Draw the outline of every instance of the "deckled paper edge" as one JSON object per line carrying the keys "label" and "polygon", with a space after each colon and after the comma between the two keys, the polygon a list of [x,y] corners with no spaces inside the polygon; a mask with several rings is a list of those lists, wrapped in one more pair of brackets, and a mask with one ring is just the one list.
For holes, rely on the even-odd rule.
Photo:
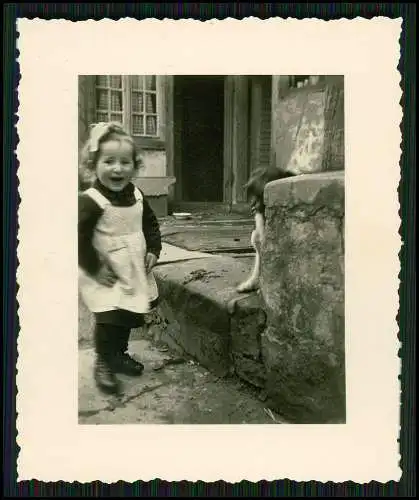
{"label": "deckled paper edge", "polygon": [[[205,22],[191,20],[137,20],[71,22],[62,20],[18,20],[21,80],[19,85],[18,160],[19,193],[22,200],[19,208],[18,293],[20,327],[17,383],[18,443],[21,449],[18,461],[19,480],[68,481],[87,482],[97,479],[106,482],[160,479],[213,481],[221,479],[230,482],[280,479],[360,482],[398,480],[400,476],[398,446],[396,442],[399,433],[398,404],[395,398],[400,393],[397,327],[399,273],[400,223],[397,189],[399,181],[401,100],[400,76],[397,70],[400,53],[399,40],[402,20],[382,18],[334,21],[282,19],[213,20]],[[368,63],[378,65],[377,59],[386,59],[386,70],[375,79],[359,61],[354,71],[334,71],[345,74],[346,102],[346,179],[348,206],[362,191],[361,184],[369,186],[370,212],[363,213],[365,197],[359,199],[357,234],[351,233],[351,215],[347,213],[347,271],[356,269],[355,255],[360,255],[349,241],[358,236],[361,245],[369,239],[376,244],[376,257],[382,264],[381,282],[371,268],[366,267],[364,292],[374,286],[389,302],[381,305],[383,315],[377,317],[377,303],[358,328],[350,328],[351,314],[347,314],[346,333],[363,335],[369,374],[374,371],[374,362],[389,362],[389,368],[376,391],[390,399],[386,414],[374,415],[368,399],[359,400],[360,409],[352,405],[348,394],[348,422],[345,427],[319,426],[244,426],[196,427],[178,426],[115,426],[92,428],[77,427],[77,341],[64,333],[67,326],[58,320],[55,324],[63,331],[50,331],[55,313],[61,320],[74,307],[72,329],[77,325],[77,300],[71,297],[78,285],[60,286],[60,278],[74,271],[57,252],[64,250],[47,244],[50,230],[44,217],[55,223],[68,200],[67,229],[73,231],[75,200],[68,199],[76,192],[77,118],[77,74],[133,73],[132,56],[140,56],[134,72],[156,74],[199,73],[191,62],[201,63],[202,73],[234,74],[333,74],[325,69],[332,58],[331,53],[343,38],[343,33],[351,32],[352,55],[362,59],[371,40],[383,49]],[[367,145],[350,142],[363,125],[357,116],[356,128],[348,115],[358,110],[356,92],[365,92],[365,87],[372,92],[363,117],[367,123],[370,115],[380,109],[377,123],[388,140],[378,151],[373,142],[370,162],[363,161],[362,182],[351,167]],[[54,101],[59,81],[68,83],[61,88],[62,119],[51,121],[54,105],[41,111],[40,101]],[[57,172],[63,162],[62,178],[55,189],[48,186],[41,190],[39,174]],[[98,46],[111,58],[119,44],[125,41],[130,43],[125,50],[130,53],[111,64],[98,57]],[[134,40],[154,37],[152,61],[141,51],[134,52]],[[53,160],[41,153],[44,140],[50,154],[51,144],[73,157],[58,155]],[[364,435],[349,436],[345,431],[353,426],[353,422],[365,422]],[[388,440],[382,433],[371,450],[367,443],[387,421],[385,432],[392,434]],[[249,47],[249,38],[255,50],[231,59],[232,48]],[[66,360],[61,357],[66,350],[73,353],[72,363],[74,374],[65,372]],[[321,65],[313,56],[315,47],[329,58]],[[351,357],[359,346],[355,338],[347,346],[347,358]],[[70,233],[56,225],[53,238],[65,238]],[[278,58],[287,62],[272,61],[272,41],[278,46]],[[379,321],[386,312],[393,320],[382,329]],[[212,46],[215,60],[197,53]],[[373,328],[381,328],[381,338],[377,337],[367,340]],[[309,434],[317,433],[319,448],[314,449]],[[70,398],[74,407],[70,415],[63,411]],[[377,106],[377,95],[387,90],[384,102]],[[379,191],[391,196],[384,201],[373,196]],[[384,35],[390,51],[376,41]],[[70,148],[62,147],[65,127]],[[58,384],[58,392],[45,388],[51,382]],[[59,411],[56,419],[51,417],[51,405]],[[180,43],[189,33],[194,43]],[[354,442],[358,443],[358,453],[350,455]],[[58,348],[59,365],[51,354]],[[339,57],[349,67],[348,54]],[[272,71],[262,71],[267,59]],[[184,445],[176,449],[174,435]],[[347,280],[356,289],[354,274]],[[391,238],[384,246],[379,237]],[[371,239],[371,229],[380,232]],[[40,84],[40,73],[44,82],[44,93]],[[55,281],[44,279],[47,272]],[[359,296],[352,304],[361,304]],[[378,217],[371,221],[371,211]],[[154,452],[161,445],[160,456]],[[192,446],[200,441],[198,450]]]}

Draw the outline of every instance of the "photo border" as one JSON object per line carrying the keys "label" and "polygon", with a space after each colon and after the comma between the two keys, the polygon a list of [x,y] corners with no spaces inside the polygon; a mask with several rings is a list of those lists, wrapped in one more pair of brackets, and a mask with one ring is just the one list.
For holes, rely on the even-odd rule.
{"label": "photo border", "polygon": [[7,383],[4,399],[4,411],[7,418],[4,425],[6,431],[4,451],[4,493],[9,496],[49,496],[69,492],[69,483],[45,483],[38,481],[16,482],[16,461],[18,452],[16,442],[15,380],[16,372],[18,324],[16,294],[17,290],[16,279],[17,210],[19,201],[17,190],[17,173],[18,164],[15,153],[18,140],[16,127],[17,91],[19,80],[16,45],[16,19],[20,17],[50,19],[68,19],[75,20],[129,17],[137,19],[191,18],[202,20],[256,16],[262,19],[274,16],[300,19],[312,17],[326,20],[357,17],[370,18],[378,16],[403,17],[400,66],[403,110],[402,135],[401,180],[399,188],[400,214],[402,221],[400,231],[403,241],[400,257],[401,264],[400,281],[400,309],[398,319],[400,331],[402,366],[402,394],[400,447],[403,473],[400,483],[392,482],[381,485],[375,481],[363,486],[348,482],[340,485],[316,482],[299,483],[287,480],[252,483],[245,481],[232,485],[223,481],[212,483],[169,482],[157,480],[146,482],[106,484],[98,482],[90,483],[90,489],[73,482],[71,488],[73,494],[90,491],[94,495],[104,496],[108,493],[129,495],[127,485],[131,483],[131,492],[137,496],[154,496],[159,492],[166,495],[171,491],[177,496],[216,496],[216,491],[223,496],[248,494],[252,496],[275,496],[303,494],[316,491],[321,496],[341,494],[348,497],[352,494],[370,496],[414,496],[415,490],[415,424],[412,420],[416,397],[414,368],[415,364],[415,230],[414,225],[416,204],[415,178],[416,172],[415,143],[415,97],[416,69],[413,51],[416,42],[415,9],[403,4],[347,4],[343,7],[336,4],[284,4],[277,6],[270,4],[235,5],[225,4],[219,7],[209,4],[186,4],[181,10],[177,5],[161,4],[154,6],[103,4],[7,4],[5,8],[4,51],[4,152],[3,185],[6,220],[4,226],[5,245],[10,251],[3,256],[3,269],[7,270],[4,301],[6,306],[3,312],[5,376]]}

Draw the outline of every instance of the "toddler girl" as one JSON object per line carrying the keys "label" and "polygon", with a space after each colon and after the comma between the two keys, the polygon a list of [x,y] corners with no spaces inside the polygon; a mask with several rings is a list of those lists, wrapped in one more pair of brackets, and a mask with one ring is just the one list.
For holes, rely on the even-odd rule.
{"label": "toddler girl", "polygon": [[80,291],[85,304],[95,316],[94,338],[96,355],[94,374],[98,388],[110,393],[119,392],[120,386],[115,373],[141,375],[145,366],[128,355],[128,343],[131,329],[143,325],[143,315],[156,305],[158,292],[152,269],[156,264],[161,252],[161,239],[158,221],[142,192],[131,182],[141,165],[139,153],[134,141],[118,123],[99,123],[91,127],[89,137],[82,151],[81,166],[94,175],[93,185],[79,196],[78,228],[79,280]]}

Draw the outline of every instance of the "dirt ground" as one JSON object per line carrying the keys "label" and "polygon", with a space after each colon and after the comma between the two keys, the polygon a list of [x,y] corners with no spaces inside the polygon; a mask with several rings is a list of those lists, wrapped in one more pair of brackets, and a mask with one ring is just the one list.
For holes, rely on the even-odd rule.
{"label": "dirt ground", "polygon": [[91,335],[93,323],[89,313],[80,300],[79,328],[79,424],[85,425],[96,424],[133,424],[137,423],[152,424],[273,424],[285,423],[280,416],[266,408],[258,391],[236,378],[219,379],[189,358],[182,356],[156,345],[150,339],[142,338],[142,330],[134,331],[130,347],[131,353],[145,365],[145,372],[141,377],[136,378],[120,376],[124,389],[119,398],[101,394],[95,386],[93,378],[94,354]]}
{"label": "dirt ground", "polygon": [[79,424],[85,425],[94,424],[133,424],[137,423],[150,424],[277,424],[282,423],[279,416],[271,413],[251,390],[243,383],[234,378],[228,379],[218,379],[202,367],[187,359],[161,352],[147,340],[133,341],[131,347],[133,354],[145,364],[145,371],[142,376],[136,378],[121,376],[120,379],[124,385],[124,392],[118,397],[102,395],[94,385],[92,374],[94,355],[91,349],[82,349],[79,354]]}

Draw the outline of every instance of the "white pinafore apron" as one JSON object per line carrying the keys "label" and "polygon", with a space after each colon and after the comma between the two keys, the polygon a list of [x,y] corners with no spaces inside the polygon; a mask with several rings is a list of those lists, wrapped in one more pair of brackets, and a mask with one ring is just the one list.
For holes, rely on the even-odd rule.
{"label": "white pinafore apron", "polygon": [[118,278],[116,284],[110,288],[100,284],[81,269],[79,269],[79,284],[82,297],[87,307],[94,313],[122,309],[137,313],[146,313],[150,311],[150,302],[158,298],[158,290],[153,271],[147,274],[145,268],[146,242],[143,233],[142,223],[143,211],[143,200],[141,192],[136,188],[134,192],[136,201],[135,205],[128,207],[113,206],[110,201],[95,188],[91,188],[84,192],[91,197],[102,209],[103,213],[96,226],[93,239],[93,245],[103,262],[107,262],[114,271]]}

